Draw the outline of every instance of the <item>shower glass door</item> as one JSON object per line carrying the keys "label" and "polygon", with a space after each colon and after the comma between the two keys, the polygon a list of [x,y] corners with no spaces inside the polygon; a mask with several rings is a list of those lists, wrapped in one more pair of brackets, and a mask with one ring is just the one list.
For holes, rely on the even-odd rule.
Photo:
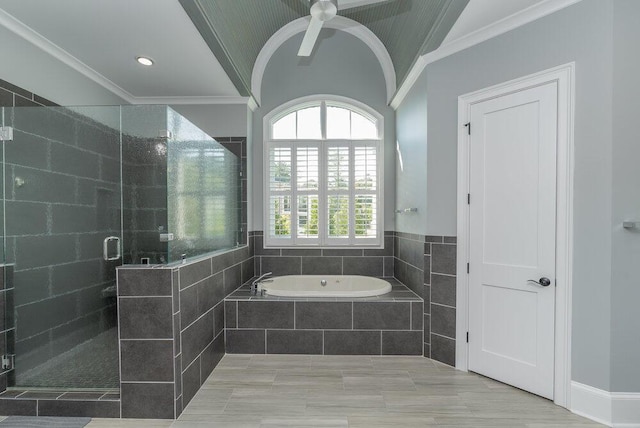
{"label": "shower glass door", "polygon": [[13,139],[3,143],[5,238],[5,262],[13,268],[5,270],[5,283],[10,283],[14,289],[12,305],[7,305],[5,318],[15,325],[13,333],[7,336],[5,347],[8,354],[15,354],[14,372],[9,378],[9,386],[24,388],[109,389],[119,388],[115,269],[121,264],[120,249],[122,231],[121,150],[120,107],[93,107],[73,108],[51,107],[17,107],[4,109],[4,119],[13,129]]}

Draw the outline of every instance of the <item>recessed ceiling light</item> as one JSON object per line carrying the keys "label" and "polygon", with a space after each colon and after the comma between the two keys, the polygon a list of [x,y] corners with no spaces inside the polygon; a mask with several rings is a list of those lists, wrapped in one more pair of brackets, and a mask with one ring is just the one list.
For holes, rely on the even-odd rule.
{"label": "recessed ceiling light", "polygon": [[154,64],[154,61],[151,59],[147,57],[142,56],[138,56],[137,58],[136,56],[136,61],[141,64],[146,66],[150,66]]}

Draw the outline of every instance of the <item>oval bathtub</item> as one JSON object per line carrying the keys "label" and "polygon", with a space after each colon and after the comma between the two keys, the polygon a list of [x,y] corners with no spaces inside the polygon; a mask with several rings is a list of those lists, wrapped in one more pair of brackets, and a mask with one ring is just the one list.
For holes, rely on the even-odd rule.
{"label": "oval bathtub", "polygon": [[[391,291],[392,287],[390,283],[382,279],[371,277],[351,275],[337,276],[339,275],[291,275],[278,277],[270,278],[260,284],[258,290],[264,290],[267,295],[285,297],[370,297],[385,294]],[[326,284],[322,285],[325,280]]]}

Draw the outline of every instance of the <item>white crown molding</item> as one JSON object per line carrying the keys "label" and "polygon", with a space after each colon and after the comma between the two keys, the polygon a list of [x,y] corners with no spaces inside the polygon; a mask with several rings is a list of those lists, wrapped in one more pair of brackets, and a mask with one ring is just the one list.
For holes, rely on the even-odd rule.
{"label": "white crown molding", "polygon": [[636,428],[640,427],[640,393],[613,393],[576,382],[571,382],[571,403],[570,410],[574,413],[610,427],[619,428]]}
{"label": "white crown molding", "polygon": [[255,105],[255,101],[253,101],[252,97],[218,96],[201,96],[179,97],[165,96],[163,97],[134,97],[135,104],[148,105],[159,104],[182,105],[218,105],[223,104],[232,105],[234,104]]}
{"label": "white crown molding", "polygon": [[435,50],[419,57],[391,101],[390,105],[393,109],[397,109],[417,80],[426,66],[431,63],[495,37],[517,28],[579,2],[580,0],[544,0],[529,7],[459,38],[445,43]]}
{"label": "white crown molding", "polygon": [[247,105],[252,112],[256,110],[259,106],[257,102],[253,96],[249,97]]}
{"label": "white crown molding", "polygon": [[[324,23],[324,28],[329,28],[346,32],[360,39],[370,48],[377,58],[382,68],[385,80],[388,103],[396,90],[396,79],[395,68],[388,52],[382,43],[373,32],[363,25],[350,19],[339,15]],[[310,18],[302,17],[287,24],[274,33],[261,50],[254,64],[251,81],[251,91],[259,105],[260,102],[262,81],[268,62],[277,49],[286,41],[298,33],[306,31]]]}
{"label": "white crown molding", "polygon": [[0,8],[0,25],[37,47],[47,54],[88,78],[130,104],[195,104],[199,105],[210,104],[246,104],[254,111],[257,105],[252,97],[216,96],[163,97],[136,97],[78,59],[5,11]]}
{"label": "white crown molding", "polygon": [[69,53],[46,38],[0,8],[0,24],[18,36],[22,38],[56,59],[70,67],[81,74],[95,82],[109,91],[130,103],[134,103],[135,97],[131,94],[102,75]]}
{"label": "white crown molding", "polygon": [[400,105],[413,86],[417,81],[425,67],[429,64],[428,63],[424,55],[419,57],[418,57],[415,63],[412,67],[394,96],[393,97],[389,105],[396,111]]}

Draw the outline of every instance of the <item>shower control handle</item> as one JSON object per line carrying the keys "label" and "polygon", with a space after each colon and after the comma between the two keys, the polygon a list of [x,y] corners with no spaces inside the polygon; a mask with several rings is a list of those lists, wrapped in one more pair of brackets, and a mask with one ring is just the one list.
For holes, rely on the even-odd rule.
{"label": "shower control handle", "polygon": [[[110,236],[105,238],[103,242],[103,257],[105,261],[112,261],[119,260],[121,256],[120,239],[118,236]],[[113,258],[109,256],[109,242],[113,241],[116,243],[116,254]]]}

